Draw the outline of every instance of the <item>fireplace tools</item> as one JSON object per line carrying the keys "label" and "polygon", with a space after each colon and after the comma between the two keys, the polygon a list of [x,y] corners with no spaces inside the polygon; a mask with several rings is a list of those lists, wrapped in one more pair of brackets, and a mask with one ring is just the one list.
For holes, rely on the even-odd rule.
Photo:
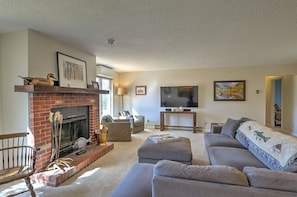
{"label": "fireplace tools", "polygon": [[51,163],[48,165],[46,169],[49,170],[58,169],[62,169],[63,171],[63,167],[70,167],[70,164],[72,160],[71,158],[59,158],[59,154],[61,143],[62,124],[63,120],[63,115],[58,111],[54,113],[50,112],[49,117],[49,119],[52,124],[51,133],[52,131],[52,154],[50,160]]}

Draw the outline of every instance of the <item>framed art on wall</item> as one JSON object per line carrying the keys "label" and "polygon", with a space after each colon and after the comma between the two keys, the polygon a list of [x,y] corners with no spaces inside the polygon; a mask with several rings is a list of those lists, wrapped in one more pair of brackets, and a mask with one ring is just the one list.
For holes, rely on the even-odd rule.
{"label": "framed art on wall", "polygon": [[57,52],[57,59],[59,78],[59,83],[61,87],[83,88],[87,88],[87,84],[86,65],[86,61],[81,60],[59,52]]}
{"label": "framed art on wall", "polygon": [[236,81],[214,81],[214,101],[246,101],[245,80],[238,80]]}
{"label": "framed art on wall", "polygon": [[146,95],[146,86],[137,86],[136,85],[135,90],[136,95]]}

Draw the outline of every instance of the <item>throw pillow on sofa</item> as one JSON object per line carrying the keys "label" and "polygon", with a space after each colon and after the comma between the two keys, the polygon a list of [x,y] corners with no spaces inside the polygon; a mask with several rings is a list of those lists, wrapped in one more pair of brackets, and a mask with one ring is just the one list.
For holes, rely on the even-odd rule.
{"label": "throw pillow on sofa", "polygon": [[238,185],[245,186],[249,186],[246,175],[241,172],[235,168],[227,166],[219,165],[214,165],[210,166],[210,165],[205,166],[191,165],[183,164],[178,162],[166,160],[161,160],[155,165],[154,172],[155,175],[177,178],[203,181],[220,183]]}
{"label": "throw pillow on sofa", "polygon": [[234,138],[236,131],[240,125],[241,121],[242,120],[236,120],[229,118],[228,118],[226,122],[222,127],[221,134]]}
{"label": "throw pillow on sofa", "polygon": [[278,171],[271,170],[263,168],[248,167],[244,167],[243,172],[247,175],[249,182],[252,187],[261,188],[273,189],[280,190],[288,191],[297,192],[297,186],[296,188],[297,182],[297,175],[294,173]]}

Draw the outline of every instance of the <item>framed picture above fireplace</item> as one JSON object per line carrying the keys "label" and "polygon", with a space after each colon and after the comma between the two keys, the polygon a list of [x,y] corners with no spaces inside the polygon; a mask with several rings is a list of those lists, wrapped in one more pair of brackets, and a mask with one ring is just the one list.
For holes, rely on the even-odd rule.
{"label": "framed picture above fireplace", "polygon": [[84,88],[87,88],[87,82],[86,65],[86,61],[81,60],[59,52],[57,52],[57,60],[58,68],[59,80],[60,87]]}

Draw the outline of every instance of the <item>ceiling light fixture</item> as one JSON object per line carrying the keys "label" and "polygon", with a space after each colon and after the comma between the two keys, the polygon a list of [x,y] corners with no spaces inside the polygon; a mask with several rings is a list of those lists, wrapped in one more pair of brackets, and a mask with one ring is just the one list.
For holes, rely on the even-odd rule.
{"label": "ceiling light fixture", "polygon": [[113,38],[109,38],[108,40],[108,44],[112,45],[113,44],[115,40]]}

